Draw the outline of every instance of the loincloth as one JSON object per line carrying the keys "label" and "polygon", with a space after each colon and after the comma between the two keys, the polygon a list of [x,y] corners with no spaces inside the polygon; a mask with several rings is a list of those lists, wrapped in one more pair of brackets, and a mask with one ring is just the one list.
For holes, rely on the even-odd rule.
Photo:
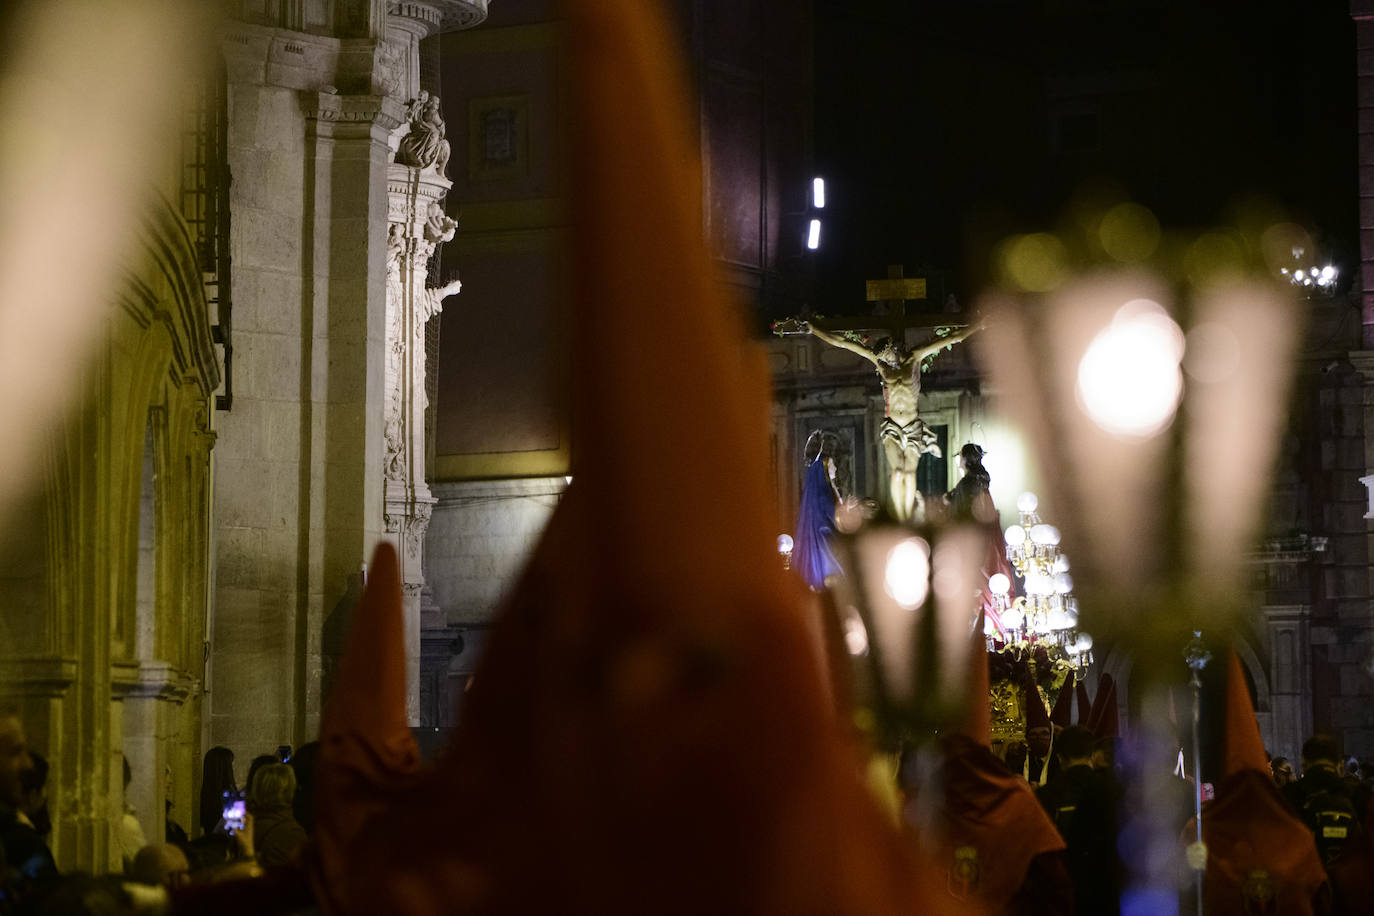
{"label": "loincloth", "polygon": [[938,435],[923,420],[917,418],[905,425],[899,424],[889,417],[885,417],[880,427],[880,440],[896,442],[904,451],[914,448],[918,454],[931,454],[938,458],[942,456],[938,443]]}

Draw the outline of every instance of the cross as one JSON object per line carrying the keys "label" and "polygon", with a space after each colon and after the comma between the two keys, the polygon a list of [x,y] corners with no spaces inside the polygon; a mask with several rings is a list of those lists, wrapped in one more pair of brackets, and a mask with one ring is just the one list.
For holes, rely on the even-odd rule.
{"label": "cross", "polygon": [[889,265],[886,278],[866,281],[866,301],[885,303],[887,315],[868,314],[827,317],[814,323],[831,331],[883,329],[895,340],[904,340],[906,329],[924,329],[928,331],[937,328],[962,327],[959,316],[943,314],[906,315],[906,301],[925,299],[927,294],[927,282],[925,278],[906,278],[903,265]]}

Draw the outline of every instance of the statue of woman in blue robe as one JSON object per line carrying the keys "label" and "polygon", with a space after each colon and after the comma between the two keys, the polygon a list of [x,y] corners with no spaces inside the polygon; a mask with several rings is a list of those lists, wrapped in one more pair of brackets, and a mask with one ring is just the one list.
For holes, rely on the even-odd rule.
{"label": "statue of woman in blue robe", "polygon": [[[821,447],[807,466],[802,489],[792,563],[812,589],[819,590],[824,587],[826,578],[843,572],[828,541],[835,529],[835,509],[839,496],[833,481],[835,470],[834,461]],[[818,432],[812,434],[812,439],[817,438]]]}

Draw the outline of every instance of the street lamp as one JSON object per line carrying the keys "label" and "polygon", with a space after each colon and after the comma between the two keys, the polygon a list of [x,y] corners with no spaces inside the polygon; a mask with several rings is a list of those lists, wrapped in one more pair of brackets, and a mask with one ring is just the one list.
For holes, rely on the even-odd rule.
{"label": "street lamp", "polygon": [[940,725],[958,717],[967,703],[965,673],[971,629],[976,623],[981,561],[986,555],[986,533],[970,526],[914,527],[881,517],[851,533],[838,536],[835,543],[846,573],[833,584],[835,610],[852,663],[858,704],[872,716],[872,726],[884,742],[922,742]]}

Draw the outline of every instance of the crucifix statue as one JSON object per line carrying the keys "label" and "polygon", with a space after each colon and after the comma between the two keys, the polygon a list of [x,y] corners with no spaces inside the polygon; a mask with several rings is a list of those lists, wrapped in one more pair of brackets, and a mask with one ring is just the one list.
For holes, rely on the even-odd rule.
{"label": "crucifix statue", "polygon": [[[888,466],[890,512],[900,521],[914,520],[921,502],[917,481],[917,469],[922,453],[940,454],[936,435],[917,414],[923,364],[943,349],[959,343],[981,329],[981,325],[965,326],[908,320],[903,306],[906,299],[925,298],[925,280],[902,277],[901,267],[891,267],[887,281],[868,281],[868,301],[885,301],[888,305],[888,315],[827,320],[823,328],[815,321],[788,319],[773,326],[778,334],[808,333],[832,346],[852,352],[871,362],[877,371],[884,395],[885,415],[878,433]],[[922,347],[910,348],[904,340],[907,328],[926,328],[937,336]],[[881,327],[888,330],[890,335],[873,343],[854,333],[855,329]]]}

